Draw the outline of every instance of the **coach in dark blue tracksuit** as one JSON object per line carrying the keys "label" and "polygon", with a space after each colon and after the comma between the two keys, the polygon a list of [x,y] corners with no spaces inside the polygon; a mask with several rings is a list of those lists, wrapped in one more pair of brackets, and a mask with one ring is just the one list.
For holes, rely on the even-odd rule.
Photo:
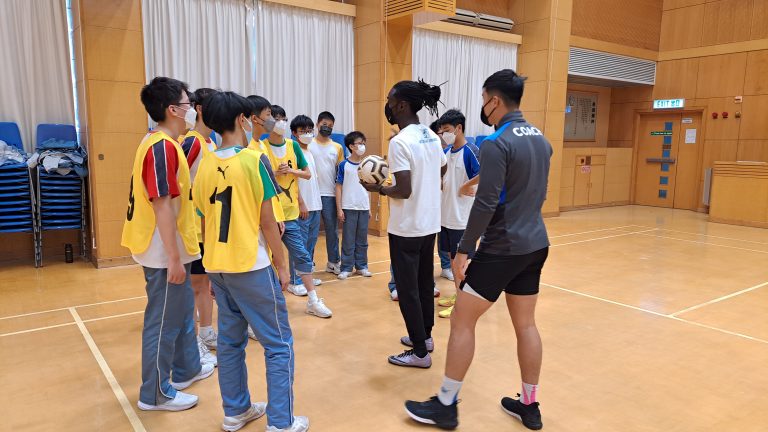
{"label": "coach in dark blue tracksuit", "polygon": [[[504,397],[501,401],[502,408],[530,429],[541,430],[542,424],[537,399],[542,353],[542,347],[534,316],[541,272],[548,255],[549,242],[541,211],[546,195],[552,147],[539,129],[525,121],[519,107],[524,87],[524,79],[508,68],[491,75],[483,85],[482,121],[497,130],[484,141],[480,151],[481,166],[477,193],[453,266],[453,275],[463,281],[452,316],[445,375],[438,395],[425,402],[406,401],[406,409],[414,420],[448,429],[458,426],[457,396],[474,354],[475,337],[474,332],[476,322],[504,292],[509,311],[517,337],[519,362],[523,381],[519,399]],[[467,267],[467,253],[473,250],[479,239],[480,244],[474,257]]]}

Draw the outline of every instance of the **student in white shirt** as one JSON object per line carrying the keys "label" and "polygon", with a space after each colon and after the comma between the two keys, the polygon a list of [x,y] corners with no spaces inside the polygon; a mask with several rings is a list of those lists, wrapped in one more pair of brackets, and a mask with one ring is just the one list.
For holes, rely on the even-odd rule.
{"label": "student in white shirt", "polygon": [[370,198],[369,194],[360,182],[357,172],[366,150],[366,136],[357,130],[345,135],[345,145],[350,152],[350,156],[339,164],[336,182],[336,198],[338,219],[343,222],[342,252],[341,271],[337,278],[346,279],[352,272],[354,267],[359,274],[365,277],[371,277],[372,273],[368,269],[368,261],[367,257],[368,243],[367,237],[370,214]]}
{"label": "student in white shirt", "polygon": [[[292,134],[298,141],[311,174],[309,179],[299,179],[299,206],[300,212],[298,222],[308,252],[314,263],[314,253],[319,234],[322,203],[318,184],[316,163],[309,147],[314,138],[314,122],[308,117],[304,115],[298,115],[291,122],[290,126]],[[293,260],[290,260],[291,285],[301,285],[302,281],[295,271]],[[323,282],[319,279],[314,279],[315,287]]]}
{"label": "student in white shirt", "polygon": [[[438,134],[447,145],[444,151],[447,157],[447,165],[442,180],[441,209],[441,231],[439,237],[439,249],[450,252],[451,261],[455,257],[459,243],[463,235],[474,199],[474,197],[462,195],[459,189],[467,182],[479,174],[480,165],[477,156],[478,151],[476,147],[466,141],[464,133],[465,117],[460,111],[453,109],[444,113],[438,121],[439,129]],[[450,318],[456,298],[455,293],[453,296],[440,300],[437,304],[450,307],[437,314],[442,318]],[[458,292],[460,281],[455,279],[456,292]]]}
{"label": "student in white shirt", "polygon": [[340,273],[340,262],[338,230],[337,205],[335,195],[335,183],[338,165],[344,160],[344,152],[341,145],[331,140],[335,119],[330,112],[324,111],[319,114],[317,121],[318,134],[310,144],[309,149],[314,157],[316,165],[318,182],[322,204],[322,210],[321,215],[325,229],[328,262],[326,266],[326,272],[333,273],[337,275]]}
{"label": "student in white shirt", "polygon": [[392,88],[388,95],[385,107],[385,115],[390,124],[397,124],[401,130],[389,143],[388,160],[390,172],[394,177],[392,186],[374,185],[365,185],[366,189],[389,197],[390,213],[388,226],[390,254],[399,300],[399,304],[409,336],[401,338],[401,343],[414,348],[388,358],[389,362],[399,366],[428,368],[432,365],[429,353],[434,347],[431,333],[434,321],[433,281],[435,237],[440,230],[440,184],[441,168],[446,162],[446,157],[442,150],[439,137],[426,126],[419,124],[418,112],[424,107],[436,114],[441,92],[439,87],[430,85],[422,81],[401,81]]}

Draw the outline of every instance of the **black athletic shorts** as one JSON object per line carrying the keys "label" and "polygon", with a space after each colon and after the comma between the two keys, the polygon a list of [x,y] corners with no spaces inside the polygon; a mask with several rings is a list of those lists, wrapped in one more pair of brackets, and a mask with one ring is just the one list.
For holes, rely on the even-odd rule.
{"label": "black athletic shorts", "polygon": [[203,265],[202,259],[204,251],[203,243],[199,243],[200,252],[201,258],[192,262],[191,265],[191,274],[200,275],[205,275],[206,271]]}
{"label": "black athletic shorts", "polygon": [[451,259],[455,258],[457,252],[458,246],[464,233],[464,230],[457,230],[451,229],[441,226],[441,230],[439,234],[438,243],[439,250],[449,252]]}
{"label": "black athletic shorts", "polygon": [[503,292],[514,295],[538,295],[541,272],[548,255],[548,247],[526,255],[497,255],[489,254],[478,251],[467,268],[466,279],[460,284],[460,289],[465,290],[469,287],[485,299],[491,302],[495,302]]}

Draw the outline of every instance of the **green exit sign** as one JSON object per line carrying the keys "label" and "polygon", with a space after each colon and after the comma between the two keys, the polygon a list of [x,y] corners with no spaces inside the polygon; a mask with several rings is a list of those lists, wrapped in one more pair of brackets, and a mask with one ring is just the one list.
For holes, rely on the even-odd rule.
{"label": "green exit sign", "polygon": [[654,100],[653,105],[653,109],[675,109],[684,107],[685,99],[671,99],[669,100]]}

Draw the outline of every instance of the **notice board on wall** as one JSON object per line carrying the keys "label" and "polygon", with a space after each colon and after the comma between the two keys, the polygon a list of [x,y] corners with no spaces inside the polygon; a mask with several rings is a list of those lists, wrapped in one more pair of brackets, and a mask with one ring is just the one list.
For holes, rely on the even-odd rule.
{"label": "notice board on wall", "polygon": [[564,141],[594,141],[596,132],[597,110],[598,94],[594,93],[576,92],[567,92],[565,115],[565,120]]}

